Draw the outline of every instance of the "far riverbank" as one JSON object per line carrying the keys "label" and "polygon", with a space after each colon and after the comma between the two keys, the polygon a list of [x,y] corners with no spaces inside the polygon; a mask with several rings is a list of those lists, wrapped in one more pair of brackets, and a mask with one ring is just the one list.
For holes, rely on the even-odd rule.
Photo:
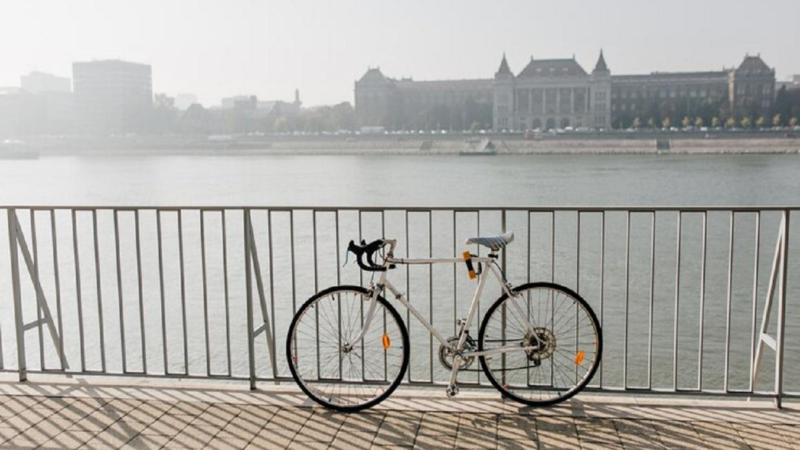
{"label": "far riverbank", "polygon": [[114,155],[209,155],[229,156],[246,155],[456,155],[489,154],[504,155],[587,154],[800,154],[800,140],[793,133],[723,133],[713,134],[697,133],[627,133],[550,135],[530,140],[520,135],[386,135],[378,136],[356,135],[256,136],[226,136],[209,138],[205,136],[133,136],[102,138],[79,137],[33,138],[25,141],[28,148],[44,156],[59,155],[109,156]]}

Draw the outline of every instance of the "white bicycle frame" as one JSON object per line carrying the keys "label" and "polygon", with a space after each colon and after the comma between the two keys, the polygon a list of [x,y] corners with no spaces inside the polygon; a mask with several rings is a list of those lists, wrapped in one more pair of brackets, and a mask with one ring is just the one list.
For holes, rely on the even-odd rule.
{"label": "white bicycle frame", "polygon": [[[477,277],[477,285],[466,320],[462,323],[457,335],[459,339],[455,346],[448,342],[419,312],[387,278],[390,265],[459,264],[466,264],[466,260],[462,258],[424,258],[420,259],[402,258],[395,258],[393,254],[397,240],[384,240],[390,246],[382,265],[386,270],[382,271],[378,282],[373,285],[371,298],[361,331],[352,342],[348,343],[350,347],[358,343],[367,332],[374,317],[379,295],[386,289],[445,347],[455,355],[448,388],[448,393],[454,395],[457,390],[456,383],[460,365],[461,359],[479,356],[487,356],[505,353],[514,350],[534,350],[539,347],[527,346],[521,344],[507,345],[489,350],[480,351],[476,350],[462,351],[467,340],[469,330],[478,310],[483,289],[490,273],[497,279],[506,295],[510,298],[514,297],[513,288],[495,266],[496,256],[493,252],[485,257],[472,256],[471,261],[482,265],[484,268]],[[513,301],[509,303],[517,317],[527,317],[517,303]],[[535,327],[525,320],[529,333],[539,343],[539,338],[534,331]]]}

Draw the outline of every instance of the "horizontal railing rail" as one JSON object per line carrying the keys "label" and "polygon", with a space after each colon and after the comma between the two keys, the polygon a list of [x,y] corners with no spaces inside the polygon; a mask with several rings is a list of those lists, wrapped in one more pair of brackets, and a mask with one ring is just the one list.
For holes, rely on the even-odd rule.
{"label": "horizontal railing rail", "polygon": [[[511,282],[518,285],[531,281],[553,281],[577,290],[589,303],[601,319],[605,341],[603,363],[588,388],[596,391],[768,397],[800,397],[800,286],[797,282],[797,245],[791,245],[799,206],[657,207],[192,207],[0,206],[0,232],[9,238],[0,242],[0,371],[16,373],[24,381],[29,373],[47,373],[180,378],[210,378],[280,382],[290,380],[285,353],[286,331],[296,309],[315,292],[336,284],[368,284],[370,278],[353,264],[343,267],[346,244],[352,239],[397,238],[399,257],[449,257],[460,254],[468,236],[516,231],[516,241],[504,250],[500,261]],[[460,267],[400,267],[390,274],[395,285],[404,287],[411,302],[441,331],[455,334],[456,321],[466,313],[473,285]],[[434,340],[406,315],[413,353],[406,381],[413,384],[446,384],[448,371],[438,366]],[[481,315],[500,294],[500,286],[489,287],[481,302]],[[480,372],[464,373],[462,382],[476,386],[489,384]]]}

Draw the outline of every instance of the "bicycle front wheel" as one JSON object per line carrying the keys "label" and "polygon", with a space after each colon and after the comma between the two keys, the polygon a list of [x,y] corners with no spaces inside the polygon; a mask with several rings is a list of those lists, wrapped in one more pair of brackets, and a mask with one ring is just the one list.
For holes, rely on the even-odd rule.
{"label": "bicycle front wheel", "polygon": [[517,288],[511,298],[505,294],[492,305],[485,315],[479,334],[479,350],[490,351],[494,349],[520,347],[513,350],[480,356],[480,361],[484,372],[491,383],[507,397],[531,406],[548,406],[567,400],[582,390],[589,382],[599,366],[602,349],[602,336],[601,329],[595,314],[587,303],[576,293],[565,287],[550,283],[530,283]]}
{"label": "bicycle front wheel", "polygon": [[311,298],[298,310],[289,328],[286,353],[292,376],[304,393],[317,403],[335,410],[350,412],[362,410],[378,404],[386,398],[397,388],[407,369],[409,354],[409,338],[399,314],[383,297],[379,296],[372,322],[362,340],[355,342],[367,317],[370,301],[370,292],[359,286],[337,286],[322,291]]}

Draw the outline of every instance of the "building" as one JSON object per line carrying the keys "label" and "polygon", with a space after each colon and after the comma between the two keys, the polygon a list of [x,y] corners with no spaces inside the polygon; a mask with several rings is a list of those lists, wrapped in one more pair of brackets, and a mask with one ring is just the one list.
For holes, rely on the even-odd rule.
{"label": "building", "polygon": [[514,76],[504,55],[495,77],[493,86],[495,103],[494,116],[494,130],[527,130],[575,127],[609,128],[611,117],[609,111],[611,84],[611,76],[602,52],[591,74],[586,72],[575,59],[532,59],[518,75]]}
{"label": "building", "polygon": [[42,101],[42,97],[34,93],[18,87],[0,87],[0,137],[15,136],[21,136],[33,134],[37,134],[40,130],[41,120],[44,114],[44,105]]}
{"label": "building", "polygon": [[33,72],[21,77],[21,87],[27,91],[35,93],[71,93],[72,89],[71,80],[66,77],[59,77],[51,74],[39,72]]}
{"label": "building", "polygon": [[153,104],[152,81],[152,68],[148,65],[116,60],[101,60],[103,61],[77,62],[73,64],[73,72],[75,103],[77,121],[82,131],[107,134],[147,131]]}
{"label": "building", "polygon": [[449,129],[460,130],[469,129],[475,122],[482,128],[491,128],[493,93],[493,80],[487,79],[439,81],[415,81],[409,78],[397,80],[387,77],[377,68],[370,68],[362,78],[355,82],[355,106],[357,118],[360,126],[383,126],[390,129],[425,130],[430,129]]}
{"label": "building", "polygon": [[475,119],[479,124],[488,123],[496,131],[518,131],[574,127],[592,129],[629,127],[639,121],[643,126],[650,122],[660,126],[668,120],[676,124],[684,117],[711,119],[718,118],[768,115],[773,108],[775,99],[775,70],[766,65],[760,56],[746,56],[737,68],[714,71],[671,73],[656,72],[644,75],[612,75],[602,51],[590,74],[574,58],[560,59],[531,59],[519,73],[514,75],[504,54],[494,79],[433,81],[396,80],[386,76],[377,68],[370,68],[364,76],[355,83],[355,106],[360,126],[384,126],[390,129],[438,129],[467,130]]}
{"label": "building", "polygon": [[302,104],[300,97],[299,90],[296,89],[294,101],[290,102],[279,100],[259,100],[255,95],[238,95],[221,99],[221,110],[236,110],[244,112],[249,112],[251,116],[265,117],[271,114],[287,116],[294,116],[300,113]]}
{"label": "building", "polygon": [[35,95],[39,104],[39,116],[36,121],[36,129],[38,133],[58,134],[71,132],[74,125],[75,112],[71,78],[61,77],[46,73],[38,72],[33,72],[21,77],[21,85],[22,89]]}

